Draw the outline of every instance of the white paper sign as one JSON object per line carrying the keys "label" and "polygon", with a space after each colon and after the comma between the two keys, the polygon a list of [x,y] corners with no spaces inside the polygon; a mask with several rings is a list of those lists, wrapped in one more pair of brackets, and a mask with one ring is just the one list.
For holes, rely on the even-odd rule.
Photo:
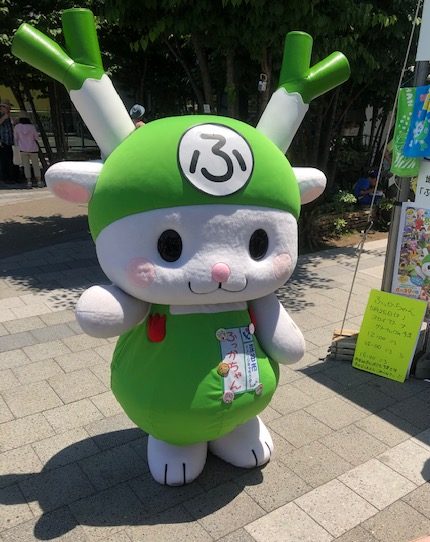
{"label": "white paper sign", "polygon": [[425,208],[430,209],[430,160],[423,159],[420,166],[417,182],[415,202],[416,205],[421,206]]}
{"label": "white paper sign", "polygon": [[430,60],[430,0],[424,0],[424,3],[420,28],[420,31],[418,44],[416,58],[417,61],[426,61]]}
{"label": "white paper sign", "polygon": [[237,394],[247,391],[255,390],[259,384],[259,373],[253,337],[248,327],[241,327],[218,330],[217,337],[220,342],[223,362],[227,365],[229,369],[223,380],[224,386],[224,390]]}

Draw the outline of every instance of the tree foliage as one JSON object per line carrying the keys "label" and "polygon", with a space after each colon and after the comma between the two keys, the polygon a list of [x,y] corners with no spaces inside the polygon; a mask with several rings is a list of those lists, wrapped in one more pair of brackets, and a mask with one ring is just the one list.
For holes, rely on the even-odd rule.
{"label": "tree foliage", "polygon": [[[335,181],[338,157],[345,154],[344,128],[352,120],[362,123],[365,119],[365,109],[370,103],[374,108],[372,135],[375,145],[367,145],[364,150],[371,156],[375,154],[381,134],[376,129],[378,117],[386,118],[392,106],[399,75],[408,41],[417,0],[198,0],[89,0],[84,4],[96,13],[104,62],[115,83],[133,99],[145,103],[150,118],[201,110],[206,103],[217,113],[231,115],[255,124],[277,84],[285,34],[293,30],[304,30],[314,37],[313,64],[337,49],[342,51],[351,62],[351,79],[339,89],[317,99],[311,108],[288,153],[295,165],[314,165],[328,172],[329,180]],[[0,33],[0,48],[4,61],[0,82],[16,89],[17,85],[46,91],[47,80],[12,57],[10,50],[11,35],[21,22],[29,22],[60,41],[60,12],[76,4],[71,0],[0,0],[0,16],[3,24]],[[257,88],[260,72],[267,76],[268,84],[265,92],[259,93]],[[352,143],[354,152],[361,152],[363,148]],[[349,172],[339,171],[343,176]]]}

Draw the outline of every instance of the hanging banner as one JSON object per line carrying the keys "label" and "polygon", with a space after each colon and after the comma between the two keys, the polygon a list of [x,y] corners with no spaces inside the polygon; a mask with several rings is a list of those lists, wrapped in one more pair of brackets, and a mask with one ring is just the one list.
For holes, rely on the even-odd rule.
{"label": "hanging banner", "polygon": [[430,208],[425,208],[414,203],[404,202],[402,205],[392,285],[391,292],[397,294],[430,302]]}
{"label": "hanging banner", "polygon": [[353,367],[397,381],[402,383],[408,375],[415,351],[421,327],[427,306],[426,302],[408,299],[388,293],[375,290],[371,290],[359,334],[353,360]]}
{"label": "hanging banner", "polygon": [[421,157],[430,156],[430,98],[429,93],[430,85],[416,87],[412,116],[409,124],[409,128],[403,150],[404,156],[411,157]]}
{"label": "hanging banner", "polygon": [[391,172],[399,177],[417,176],[419,168],[419,161],[415,158],[406,157],[403,153],[403,149],[406,139],[413,110],[415,95],[415,88],[401,88],[399,94],[397,108],[397,112],[394,136],[392,143],[392,157]]}

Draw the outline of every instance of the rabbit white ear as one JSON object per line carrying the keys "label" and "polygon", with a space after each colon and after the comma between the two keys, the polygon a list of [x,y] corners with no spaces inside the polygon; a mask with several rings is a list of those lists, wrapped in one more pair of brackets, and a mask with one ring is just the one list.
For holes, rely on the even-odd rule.
{"label": "rabbit white ear", "polygon": [[47,171],[45,175],[47,187],[58,197],[67,201],[77,203],[87,203],[90,199],[94,190],[97,179],[99,176],[103,166],[102,161],[69,162],[59,162],[51,166]]}
{"label": "rabbit white ear", "polygon": [[323,193],[326,186],[326,178],[323,172],[314,168],[298,168],[292,167],[298,182],[301,196],[301,201],[302,205],[310,202],[316,199]]}

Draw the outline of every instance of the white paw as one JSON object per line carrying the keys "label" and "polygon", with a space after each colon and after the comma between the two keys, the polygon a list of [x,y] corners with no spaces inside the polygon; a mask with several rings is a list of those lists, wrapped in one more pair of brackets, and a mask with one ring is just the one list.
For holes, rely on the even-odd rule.
{"label": "white paw", "polygon": [[175,446],[149,436],[148,441],[148,463],[150,471],[154,479],[160,484],[174,486],[184,485],[193,481],[202,471],[206,462],[207,452],[207,442],[186,446]]}
{"label": "white paw", "polygon": [[75,312],[77,320],[83,331],[89,335],[100,338],[105,338],[118,335],[130,329],[145,318],[151,305],[140,300],[135,299],[113,285],[105,285],[103,286],[94,286],[85,291],[81,296],[77,304]]}
{"label": "white paw", "polygon": [[230,433],[220,438],[209,443],[209,450],[215,455],[227,462],[239,467],[246,468],[250,468],[263,465],[269,461],[274,448],[272,439],[269,432],[261,420],[258,416],[237,427]]}

